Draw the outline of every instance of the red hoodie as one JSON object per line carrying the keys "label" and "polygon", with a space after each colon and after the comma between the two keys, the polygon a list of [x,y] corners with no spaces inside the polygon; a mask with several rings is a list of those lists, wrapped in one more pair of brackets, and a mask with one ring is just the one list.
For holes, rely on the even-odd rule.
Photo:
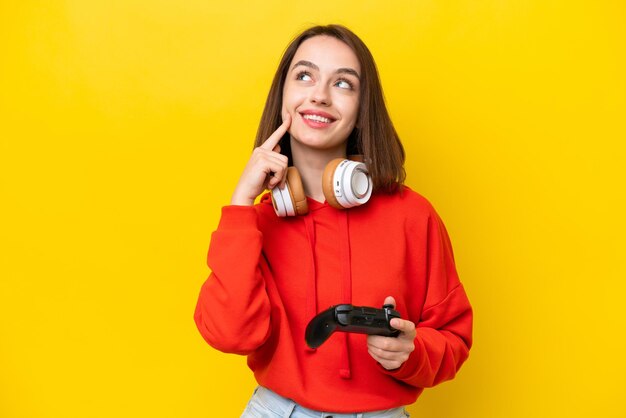
{"label": "red hoodie", "polygon": [[[388,409],[413,403],[423,389],[452,378],[468,356],[472,341],[472,310],[455,268],[452,250],[444,225],[428,201],[405,186],[400,194],[374,194],[366,205],[346,210],[338,210],[309,198],[309,213],[304,216],[277,218],[267,193],[256,206],[225,206],[219,225],[212,236],[207,262],[212,272],[202,287],[195,312],[195,320],[200,333],[211,346],[224,352],[248,355],[248,364],[260,385],[311,409],[348,413]],[[386,296],[394,296],[401,317],[413,321],[417,328],[414,351],[401,367],[392,371],[385,370],[368,354],[365,334],[334,333],[318,350],[309,349],[304,340],[305,327],[315,314],[337,304],[380,307]]]}

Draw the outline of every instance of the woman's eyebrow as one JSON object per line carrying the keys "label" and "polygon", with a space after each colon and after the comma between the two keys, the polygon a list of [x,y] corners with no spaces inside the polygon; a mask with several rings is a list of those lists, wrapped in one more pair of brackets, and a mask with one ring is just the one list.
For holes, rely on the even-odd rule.
{"label": "woman's eyebrow", "polygon": [[300,60],[292,66],[292,70],[298,66],[303,66],[308,67],[315,70],[319,70],[319,67],[315,64],[309,61],[304,60]]}
{"label": "woman's eyebrow", "polygon": [[337,69],[336,73],[343,74],[350,74],[357,78],[359,80],[360,80],[360,76],[357,71],[351,68],[340,68],[338,69]]}
{"label": "woman's eyebrow", "polygon": [[[304,66],[310,68],[314,70],[319,71],[319,67],[315,64],[309,61],[305,60],[300,60],[292,66],[292,70],[299,66]],[[341,67],[343,68],[338,68],[335,72],[335,73],[342,74],[349,74],[354,76],[358,79],[360,80],[360,76],[357,71],[351,68],[345,68]]]}

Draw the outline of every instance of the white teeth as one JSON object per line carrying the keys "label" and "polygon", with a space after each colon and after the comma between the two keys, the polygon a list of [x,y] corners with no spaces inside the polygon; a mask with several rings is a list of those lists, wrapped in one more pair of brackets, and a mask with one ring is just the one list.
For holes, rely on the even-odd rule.
{"label": "white teeth", "polygon": [[332,120],[318,115],[308,114],[306,114],[302,116],[304,117],[302,118],[318,122],[325,123],[330,123],[331,121]]}

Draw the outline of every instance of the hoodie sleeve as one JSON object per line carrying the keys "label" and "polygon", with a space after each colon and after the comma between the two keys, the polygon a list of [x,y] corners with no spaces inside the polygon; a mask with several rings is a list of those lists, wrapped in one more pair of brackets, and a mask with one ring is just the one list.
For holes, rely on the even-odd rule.
{"label": "hoodie sleeve", "polygon": [[211,273],[209,277],[202,286],[195,310],[194,318],[201,335],[213,347],[224,352],[240,354],[248,354],[263,344],[269,335],[270,325],[270,303],[266,291],[263,271],[268,272],[262,253],[262,234],[258,227],[257,214],[255,207],[239,206],[227,206],[222,209],[222,215],[217,229],[212,235],[207,260]]}
{"label": "hoodie sleeve", "polygon": [[420,316],[416,323],[415,349],[404,364],[398,369],[386,372],[397,379],[417,387],[431,387],[454,377],[461,366],[468,357],[472,342],[472,324],[473,318],[472,309],[464,289],[457,275],[451,244],[444,225],[438,215],[433,211],[429,216],[427,230],[425,266],[426,295]]}

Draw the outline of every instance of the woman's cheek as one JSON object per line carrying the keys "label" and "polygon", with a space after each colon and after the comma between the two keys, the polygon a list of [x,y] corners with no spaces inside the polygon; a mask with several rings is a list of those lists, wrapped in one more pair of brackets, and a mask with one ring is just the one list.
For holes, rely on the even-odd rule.
{"label": "woman's cheek", "polygon": [[[288,115],[290,115],[290,112],[288,112],[285,105],[283,104],[281,111],[281,117],[283,121],[287,118]],[[292,117],[293,120],[293,115],[291,115]]]}

